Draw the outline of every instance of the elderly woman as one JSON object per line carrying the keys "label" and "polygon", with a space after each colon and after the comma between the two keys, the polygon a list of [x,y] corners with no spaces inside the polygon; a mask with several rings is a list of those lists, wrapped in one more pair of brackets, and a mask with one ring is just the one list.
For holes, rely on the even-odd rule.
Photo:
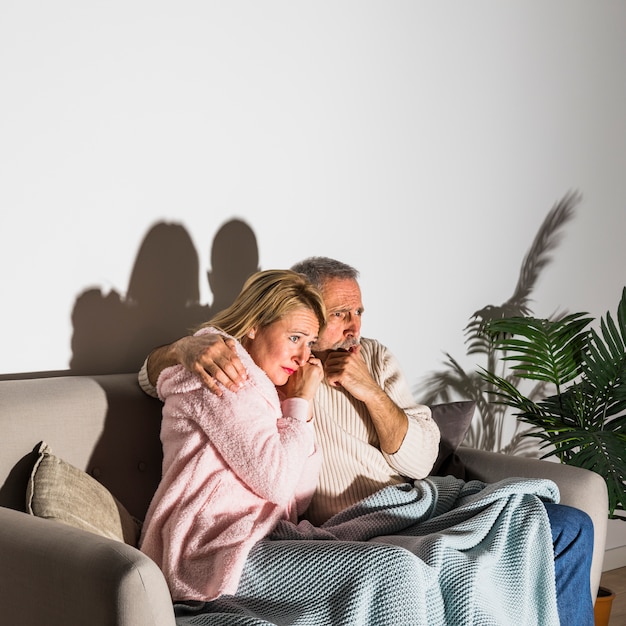
{"label": "elderly woman", "polygon": [[164,404],[161,437],[164,454],[162,478],[146,516],[140,548],[162,568],[174,601],[193,600],[207,601],[236,591],[245,560],[255,543],[270,533],[280,519],[295,521],[308,504],[316,486],[321,459],[314,441],[311,402],[323,377],[322,363],[311,355],[311,347],[325,323],[325,308],[319,292],[301,275],[288,270],[266,270],[250,277],[234,303],[200,328],[196,334],[215,333],[235,339],[235,349],[247,372],[247,380],[237,393],[224,388],[219,396],[210,392],[200,379],[179,365],[165,369],[158,378],[157,391]]}

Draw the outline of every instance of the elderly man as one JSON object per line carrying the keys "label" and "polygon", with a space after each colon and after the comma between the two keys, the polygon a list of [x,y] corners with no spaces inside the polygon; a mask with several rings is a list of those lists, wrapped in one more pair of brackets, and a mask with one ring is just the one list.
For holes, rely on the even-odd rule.
{"label": "elderly man", "polygon": [[[316,493],[307,513],[307,518],[318,526],[335,514],[386,486],[426,477],[431,470],[438,452],[439,434],[428,407],[416,403],[397,361],[387,348],[375,340],[361,337],[361,320],[364,309],[356,269],[338,261],[324,257],[312,257],[294,265],[291,269],[305,274],[321,292],[326,305],[328,322],[313,349],[324,365],[325,381],[320,386],[314,402],[315,431],[324,459]],[[589,586],[589,573],[593,543],[592,522],[586,514],[570,507],[546,503],[553,538],[558,612],[561,623],[575,623],[580,626],[593,625],[593,609]],[[245,382],[246,375],[231,346],[219,340],[196,337],[184,337],[170,345],[155,349],[149,356],[139,375],[140,384],[146,392],[155,395],[155,385],[161,370],[170,365],[181,363],[198,374],[213,392],[222,393],[220,385],[234,391]]]}

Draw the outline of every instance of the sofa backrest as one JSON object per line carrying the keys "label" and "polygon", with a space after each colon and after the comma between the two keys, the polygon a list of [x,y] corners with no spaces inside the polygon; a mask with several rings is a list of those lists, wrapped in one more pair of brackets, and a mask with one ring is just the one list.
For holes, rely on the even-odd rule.
{"label": "sofa backrest", "polygon": [[96,478],[138,519],[144,519],[145,513],[161,477],[162,450],[160,440],[161,402],[144,394],[138,384],[135,373],[91,376],[63,376],[51,378],[0,381],[0,506],[25,511],[26,486],[35,460],[34,450],[42,440],[48,443],[53,454]]}

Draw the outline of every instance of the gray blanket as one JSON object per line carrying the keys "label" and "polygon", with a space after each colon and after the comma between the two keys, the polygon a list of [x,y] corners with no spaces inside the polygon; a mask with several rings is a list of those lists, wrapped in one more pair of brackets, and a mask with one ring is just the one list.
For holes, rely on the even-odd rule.
{"label": "gray blanket", "polygon": [[543,501],[558,502],[558,487],[548,480],[511,479],[488,485],[477,481],[465,482],[449,476],[435,477],[383,489],[317,527],[304,521],[297,525],[281,522],[269,538],[258,543],[249,556],[237,593],[208,603],[176,604],[178,626],[234,625],[323,626],[339,625],[396,626],[493,625],[558,626],[551,532]]}

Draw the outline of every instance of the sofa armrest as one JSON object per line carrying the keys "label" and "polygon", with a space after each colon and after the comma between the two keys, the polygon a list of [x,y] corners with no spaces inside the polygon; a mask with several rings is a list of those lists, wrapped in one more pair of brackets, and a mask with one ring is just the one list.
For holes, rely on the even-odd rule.
{"label": "sofa armrest", "polygon": [[0,603],[3,623],[19,624],[25,626],[45,624],[49,626],[111,626],[174,626],[175,620],[171,598],[164,578],[158,566],[144,554],[131,546],[58,522],[36,517],[0,506]]}
{"label": "sofa armrest", "polygon": [[468,479],[476,479],[485,482],[494,482],[509,477],[536,478],[547,478],[556,483],[560,492],[560,503],[583,510],[591,517],[594,527],[594,548],[590,580],[592,596],[595,600],[600,580],[604,558],[608,520],[608,497],[606,484],[600,475],[588,470],[560,463],[526,457],[496,453],[462,446],[456,450],[466,469]]}

